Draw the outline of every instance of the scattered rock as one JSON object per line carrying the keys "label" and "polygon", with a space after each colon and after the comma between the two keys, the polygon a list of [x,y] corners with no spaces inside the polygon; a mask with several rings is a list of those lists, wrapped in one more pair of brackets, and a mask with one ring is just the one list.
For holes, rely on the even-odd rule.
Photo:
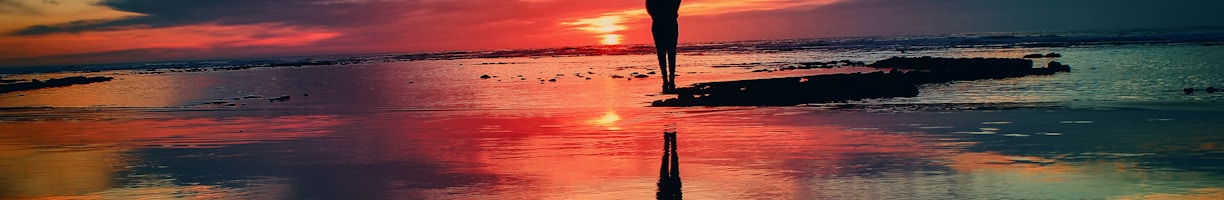
{"label": "scattered rock", "polygon": [[274,98],[267,99],[270,101],[268,102],[277,101],[281,101],[281,102],[289,100],[292,97],[289,95],[282,95],[282,96]]}
{"label": "scattered rock", "polygon": [[1058,58],[1062,57],[1061,54],[1060,54],[1052,52],[1042,55],[1044,54],[1028,54],[1022,57],[1025,58]]}
{"label": "scattered rock", "polygon": [[1070,72],[1071,70],[1070,66],[1054,61],[1052,61],[1047,64],[1047,69],[1053,70],[1055,72]]}
{"label": "scattered rock", "polygon": [[0,85],[0,93],[14,92],[17,91],[31,90],[54,87],[62,87],[66,86],[110,81],[114,79],[113,77],[93,77],[75,76],[73,77],[57,78],[49,79],[45,81],[34,79],[29,82],[6,84]]}

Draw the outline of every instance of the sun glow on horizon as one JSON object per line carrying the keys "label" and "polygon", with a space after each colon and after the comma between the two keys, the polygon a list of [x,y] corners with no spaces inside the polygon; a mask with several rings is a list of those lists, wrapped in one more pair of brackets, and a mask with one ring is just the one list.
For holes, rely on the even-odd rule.
{"label": "sun glow on horizon", "polygon": [[579,19],[579,20],[572,22],[565,22],[560,25],[575,26],[574,29],[581,30],[596,34],[599,39],[599,43],[603,45],[612,45],[621,44],[624,35],[619,34],[615,34],[616,32],[628,29],[628,27],[621,24],[624,20],[624,18],[620,16],[603,16],[592,18]]}
{"label": "sun glow on horizon", "polygon": [[621,44],[622,38],[623,36],[619,34],[603,34],[605,35],[600,35],[599,38],[601,38],[600,43],[600,44],[605,45],[616,45]]}

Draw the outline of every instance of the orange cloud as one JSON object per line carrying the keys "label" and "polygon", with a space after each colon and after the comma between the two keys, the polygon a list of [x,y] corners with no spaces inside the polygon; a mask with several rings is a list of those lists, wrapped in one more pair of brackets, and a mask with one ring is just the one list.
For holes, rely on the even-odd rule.
{"label": "orange cloud", "polygon": [[563,25],[578,26],[576,29],[597,33],[610,33],[627,29],[626,26],[620,24],[622,20],[623,16],[600,16],[600,17],[580,19],[576,21],[572,22],[568,22],[562,23]]}
{"label": "orange cloud", "polygon": [[219,47],[272,46],[295,46],[304,45],[336,37],[341,34],[322,29],[271,24],[243,25],[224,25],[208,24],[202,25],[140,29],[134,27],[130,29],[76,33],[60,33],[41,35],[0,38],[0,46],[15,47],[0,51],[7,58],[18,58],[68,54],[77,54],[142,49],[164,48],[179,49],[207,49]]}
{"label": "orange cloud", "polygon": [[58,0],[53,3],[45,1],[41,3],[34,1],[15,1],[7,2],[11,7],[5,7],[0,4],[0,20],[0,31],[5,33],[36,25],[58,24],[84,20],[88,21],[93,20],[108,20],[119,19],[129,17],[141,16],[141,14],[115,10],[104,6],[95,5],[93,0]]}

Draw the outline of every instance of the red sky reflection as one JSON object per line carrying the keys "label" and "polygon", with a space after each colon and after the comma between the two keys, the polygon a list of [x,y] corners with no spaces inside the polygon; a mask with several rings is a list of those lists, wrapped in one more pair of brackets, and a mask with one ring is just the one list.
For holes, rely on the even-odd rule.
{"label": "red sky reflection", "polygon": [[[389,154],[398,157],[425,157],[439,163],[454,163],[450,169],[458,172],[497,175],[504,185],[516,188],[480,187],[464,189],[461,196],[498,199],[537,198],[559,198],[594,199],[652,197],[654,175],[658,174],[663,142],[661,132],[665,124],[676,123],[679,127],[679,149],[686,194],[696,198],[754,198],[744,194],[759,194],[746,190],[773,191],[791,194],[806,191],[805,178],[832,176],[850,176],[872,167],[885,167],[880,161],[895,160],[899,163],[938,158],[939,154],[955,152],[955,148],[947,149],[920,141],[908,135],[852,130],[838,126],[783,126],[747,117],[757,115],[738,111],[666,110],[629,108],[610,110],[592,108],[582,109],[551,110],[546,112],[492,111],[439,113],[435,115],[411,117],[392,115],[374,117],[380,119],[395,119],[367,127],[385,127],[390,130],[402,130],[393,141],[424,141],[405,145],[397,145]],[[380,146],[382,142],[361,145]]]}

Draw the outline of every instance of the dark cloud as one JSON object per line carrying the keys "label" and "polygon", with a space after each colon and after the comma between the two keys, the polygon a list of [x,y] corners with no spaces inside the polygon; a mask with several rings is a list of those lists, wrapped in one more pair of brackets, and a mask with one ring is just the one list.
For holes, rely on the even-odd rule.
{"label": "dark cloud", "polygon": [[[1206,0],[1183,1],[1119,0],[1079,0],[1073,1],[1051,0],[1001,1],[964,0],[847,0],[827,5],[792,8],[780,10],[743,12],[716,16],[694,17],[686,19],[693,40],[817,37],[926,34],[973,32],[1076,30],[1155,28],[1197,26],[1224,26],[1224,12],[1215,11],[1224,6],[1224,1]],[[704,30],[720,30],[728,27],[759,27],[738,29],[748,31],[714,34],[704,34]]]}

